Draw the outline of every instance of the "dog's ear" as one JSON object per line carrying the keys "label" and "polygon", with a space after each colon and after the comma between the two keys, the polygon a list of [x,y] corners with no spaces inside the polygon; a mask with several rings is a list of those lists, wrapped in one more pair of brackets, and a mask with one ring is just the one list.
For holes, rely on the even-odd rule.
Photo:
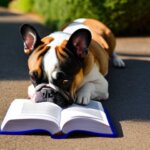
{"label": "dog's ear", "polygon": [[71,38],[70,36],[69,40],[66,46],[69,50],[73,50],[78,57],[83,58],[85,57],[88,52],[88,48],[91,41],[92,35],[91,37],[91,32],[87,29],[80,29],[76,31],[71,35]]}
{"label": "dog's ear", "polygon": [[30,25],[26,24],[25,24],[21,26],[20,30],[24,43],[24,51],[26,54],[30,54],[36,47],[42,43],[41,40],[41,39],[34,27]]}

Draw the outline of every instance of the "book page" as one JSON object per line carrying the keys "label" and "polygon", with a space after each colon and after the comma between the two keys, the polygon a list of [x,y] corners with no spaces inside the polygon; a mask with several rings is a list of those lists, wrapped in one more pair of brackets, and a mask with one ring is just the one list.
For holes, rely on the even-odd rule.
{"label": "book page", "polygon": [[[22,130],[27,130],[25,129],[31,130],[32,128],[36,129],[46,129],[53,130],[52,128],[54,128],[54,130],[58,130],[58,127],[60,123],[60,114],[62,110],[60,107],[53,103],[48,102],[38,103],[33,103],[32,101],[25,99],[15,99],[10,106],[6,115],[3,122],[2,123],[1,128],[2,130],[6,130],[6,128],[11,131],[12,130],[17,130],[15,131]],[[50,122],[52,123],[51,126],[47,123]],[[58,126],[56,127],[55,128],[55,123]],[[56,131],[52,131],[50,132],[54,132]],[[8,123],[9,121],[9,125]]]}
{"label": "book page", "polygon": [[21,115],[24,117],[26,116],[30,117],[30,116],[42,119],[42,118],[45,119],[43,118],[50,120],[48,119],[52,119],[54,121],[58,122],[59,125],[60,121],[60,114],[62,109],[60,107],[53,103],[49,102],[36,103],[30,102],[32,103],[27,103],[25,102],[22,107]]}
{"label": "book page", "polygon": [[[101,103],[96,101],[91,101],[89,105],[85,106],[78,105],[74,104],[70,107],[63,110],[61,114],[61,128],[63,128],[63,126],[67,126],[64,124],[68,124],[73,120],[79,120],[78,121],[78,122],[77,125],[76,122],[74,121],[74,125],[76,124],[76,126],[81,122],[81,129],[85,129],[85,125],[87,124],[89,125],[88,128],[90,128],[90,124],[92,121],[94,125],[94,122],[97,122],[103,125],[104,126],[109,126],[109,124],[105,113]],[[75,127],[69,127],[73,129]]]}

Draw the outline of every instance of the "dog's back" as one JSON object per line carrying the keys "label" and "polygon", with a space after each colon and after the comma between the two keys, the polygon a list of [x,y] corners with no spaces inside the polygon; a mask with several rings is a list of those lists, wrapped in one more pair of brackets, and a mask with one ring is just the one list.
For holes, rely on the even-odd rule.
{"label": "dog's back", "polygon": [[[99,67],[100,72],[104,75],[105,75],[108,73],[109,57],[111,57],[112,54],[114,50],[116,43],[115,37],[109,28],[101,22],[94,19],[85,19],[81,18],[83,19],[78,19],[68,24],[62,29],[64,33],[65,32],[71,34],[77,30],[82,28],[90,30],[90,31],[92,35],[92,39],[91,43],[89,47],[90,55],[92,54],[93,56],[93,62],[94,64],[96,60],[96,62]],[[91,66],[92,68],[91,62],[91,56],[87,55],[87,58],[85,63],[88,64],[85,66]],[[89,67],[88,67],[88,70],[84,71],[87,72],[92,69]]]}

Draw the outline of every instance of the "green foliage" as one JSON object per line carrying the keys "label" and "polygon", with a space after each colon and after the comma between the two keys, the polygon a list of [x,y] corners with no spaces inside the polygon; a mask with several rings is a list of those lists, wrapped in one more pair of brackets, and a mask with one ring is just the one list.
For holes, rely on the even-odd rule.
{"label": "green foliage", "polygon": [[[103,5],[98,13],[99,13],[100,19],[102,18],[102,20],[112,28],[115,33],[120,34],[126,35],[129,34],[139,35],[148,32],[150,33],[150,29],[148,23],[149,21],[150,23],[150,1],[144,0],[104,0],[104,1]],[[103,12],[100,11],[103,10]],[[96,1],[98,0],[93,0]],[[106,13],[103,13],[104,12]]]}
{"label": "green foliage", "polygon": [[34,0],[16,0],[18,1],[13,1],[11,5],[10,3],[10,7],[12,7],[26,13],[27,12],[31,12],[33,9],[34,4]]}
{"label": "green foliage", "polygon": [[2,6],[7,7],[9,3],[9,0],[0,0],[0,6]]}
{"label": "green foliage", "polygon": [[[76,19],[74,18],[87,17],[98,18],[95,11],[94,12],[93,6],[91,0],[56,0],[46,0],[42,2],[40,1],[42,0],[36,0],[35,7],[33,8],[37,11],[40,10],[40,13],[45,16],[45,19],[46,23],[55,23],[57,28],[58,28],[67,22]],[[42,8],[44,9],[39,9]]]}
{"label": "green foliage", "polygon": [[145,32],[150,33],[149,23],[150,21],[150,1],[144,0],[17,0],[18,6],[22,9],[26,11],[31,11],[31,10],[40,14],[44,16],[45,21],[49,26],[57,28],[61,27],[64,24],[77,18],[95,18],[100,20],[106,24],[117,34],[139,34]]}

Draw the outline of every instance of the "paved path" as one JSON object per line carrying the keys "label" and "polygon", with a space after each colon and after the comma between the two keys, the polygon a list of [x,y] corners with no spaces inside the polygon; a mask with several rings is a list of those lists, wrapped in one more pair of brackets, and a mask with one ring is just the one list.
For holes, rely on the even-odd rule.
{"label": "paved path", "polygon": [[[86,149],[84,150],[91,149],[96,150],[100,149],[123,150],[130,149],[141,150],[148,150],[150,146],[150,60],[150,38],[117,38],[118,44],[116,50],[125,60],[127,67],[124,69],[116,69],[110,66],[110,71],[107,77],[110,85],[109,89],[110,93],[110,97],[109,100],[103,103],[108,110],[114,123],[119,135],[119,137],[115,139],[107,138],[92,137],[84,135],[75,135],[68,139],[60,140],[54,140],[45,135],[7,136],[0,136],[0,149],[6,150],[13,149],[41,149],[53,149],[51,150],[60,149],[74,149],[79,150]],[[19,30],[20,25],[24,23],[31,23],[38,29],[41,36],[48,34],[50,30],[39,23],[32,17],[27,17],[27,15],[11,13],[4,10],[0,9],[0,77],[0,119],[1,121],[11,101],[15,98],[27,98],[27,87],[30,83],[28,76],[26,63],[27,59],[23,52],[23,46]]]}

